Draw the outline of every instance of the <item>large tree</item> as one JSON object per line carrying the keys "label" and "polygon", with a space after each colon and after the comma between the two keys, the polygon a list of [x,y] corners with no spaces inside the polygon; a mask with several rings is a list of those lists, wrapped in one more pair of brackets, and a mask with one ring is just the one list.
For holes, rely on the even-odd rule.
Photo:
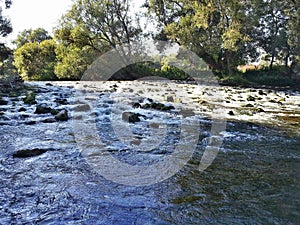
{"label": "large tree", "polygon": [[19,48],[25,44],[28,43],[32,43],[34,42],[41,43],[42,41],[52,39],[52,38],[44,28],[39,28],[35,29],[26,29],[19,33],[19,34],[16,39],[12,42],[17,45],[15,46],[18,48]]}
{"label": "large tree", "polygon": [[19,73],[24,80],[53,80],[57,79],[54,70],[56,63],[56,56],[55,52],[56,48],[56,43],[44,28],[38,28],[34,30],[30,29],[29,30],[25,30],[19,34],[17,38],[14,42],[17,46],[17,48],[14,53],[14,64],[18,70]]}
{"label": "large tree", "polygon": [[124,43],[129,43],[136,38],[140,31],[139,27],[134,24],[134,21],[129,13],[130,9],[129,0],[76,0],[71,10],[65,14],[55,32],[55,37],[59,44],[57,52],[58,63],[55,70],[58,77],[64,79],[77,79],[81,77],[89,64],[91,64],[96,57],[103,53]]}
{"label": "large tree", "polygon": [[270,55],[270,66],[271,68],[276,60],[281,59],[286,65],[292,55],[300,55],[290,47],[289,42],[297,46],[298,36],[296,34],[299,26],[299,12],[296,5],[300,4],[293,0],[288,3],[284,1],[280,2],[275,0],[187,0],[149,0],[145,5],[155,14],[162,32],[158,35],[161,38],[169,39],[189,48],[201,57],[214,70],[229,74],[233,73],[237,65],[249,61],[254,61],[263,50]]}
{"label": "large tree", "polygon": [[[12,32],[12,26],[9,19],[2,14],[3,10],[1,6],[0,9],[0,37],[5,37]],[[1,61],[2,61],[7,58],[11,53],[10,49],[7,48],[4,44],[5,43],[0,43],[0,57]],[[11,7],[12,1],[10,0],[5,0],[4,2],[6,10],[7,9]],[[4,3],[2,2],[4,1],[0,0],[0,3]]]}
{"label": "large tree", "polygon": [[176,42],[189,48],[201,57],[210,67],[216,71],[227,71],[229,74],[240,63],[244,60],[240,53],[245,47],[244,43],[249,39],[248,31],[255,22],[255,18],[249,10],[249,5],[248,1],[232,0],[225,1],[209,0],[198,1],[190,0],[186,1],[178,0],[150,0],[148,4],[149,9],[156,14],[160,24],[164,26],[163,32],[167,38]]}

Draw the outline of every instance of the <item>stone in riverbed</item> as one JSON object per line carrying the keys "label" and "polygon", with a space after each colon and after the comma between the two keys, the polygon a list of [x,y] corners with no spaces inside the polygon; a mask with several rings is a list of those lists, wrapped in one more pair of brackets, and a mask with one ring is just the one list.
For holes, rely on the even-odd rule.
{"label": "stone in riverbed", "polygon": [[36,124],[36,121],[26,121],[25,124],[28,125],[32,125]]}
{"label": "stone in riverbed", "polygon": [[243,107],[246,107],[251,108],[255,106],[251,104],[247,104]]}
{"label": "stone in riverbed", "polygon": [[139,122],[141,121],[139,117],[141,116],[145,116],[138,113],[128,112],[123,112],[122,117],[123,120],[128,122],[131,123]]}
{"label": "stone in riverbed", "polygon": [[252,96],[248,96],[247,99],[247,101],[255,101],[256,99],[256,98]]}
{"label": "stone in riverbed", "polygon": [[52,114],[50,115],[54,115],[54,116],[58,114],[60,112],[58,110],[54,109],[52,109],[50,113]]}
{"label": "stone in riverbed", "polygon": [[35,99],[36,96],[34,92],[27,92],[25,98],[23,98],[23,102],[26,104],[35,104],[37,103]]}
{"label": "stone in riverbed", "polygon": [[36,109],[34,113],[37,114],[44,114],[51,113],[51,111],[52,109],[45,104],[40,104],[36,106]]}
{"label": "stone in riverbed", "polygon": [[255,111],[258,113],[264,112],[266,111],[261,108],[257,108]]}
{"label": "stone in riverbed", "polygon": [[23,112],[27,111],[26,108],[22,107],[17,111],[19,112]]}
{"label": "stone in riverbed", "polygon": [[142,108],[147,109],[152,109],[164,111],[167,111],[175,109],[173,106],[168,106],[161,103],[157,103],[153,102],[153,103],[148,104],[150,103],[148,103],[142,106]]}
{"label": "stone in riverbed", "polygon": [[69,118],[67,110],[64,109],[60,111],[55,117],[56,120],[59,121],[67,121]]}
{"label": "stone in riverbed", "polygon": [[258,94],[261,95],[268,95],[262,91],[264,90],[259,90]]}
{"label": "stone in riverbed", "polygon": [[13,157],[16,158],[26,158],[38,156],[43,154],[48,151],[46,149],[42,149],[34,148],[36,149],[28,150],[20,150],[14,153],[13,152]]}
{"label": "stone in riverbed", "polygon": [[0,99],[0,105],[7,105],[8,103],[9,102],[3,99]]}
{"label": "stone in riverbed", "polygon": [[54,118],[48,118],[42,121],[44,123],[54,123],[58,121]]}
{"label": "stone in riverbed", "polygon": [[235,115],[233,111],[230,111],[229,110],[228,115],[233,116]]}

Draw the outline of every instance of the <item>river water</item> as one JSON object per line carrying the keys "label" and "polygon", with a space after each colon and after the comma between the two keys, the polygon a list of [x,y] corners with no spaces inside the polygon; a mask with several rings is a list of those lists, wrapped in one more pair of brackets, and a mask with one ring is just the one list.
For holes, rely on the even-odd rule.
{"label": "river water", "polygon": [[[219,117],[216,122],[208,115],[212,104],[207,97],[216,92],[215,87],[206,87],[195,93],[197,87],[186,85],[179,88],[175,85],[156,83],[105,82],[96,87],[91,84],[71,83],[49,83],[31,83],[38,104],[28,105],[21,100],[26,95],[3,97],[9,103],[0,106],[0,224],[156,224],[300,224],[300,165],[299,104],[299,92],[244,90],[237,88],[221,88],[225,101],[223,105],[225,114],[223,122],[226,126],[218,133],[222,141],[217,156],[205,170],[199,170],[199,166],[208,145],[208,138],[213,135],[213,124],[222,121]],[[189,139],[180,139],[180,130],[184,120],[191,127],[197,126],[195,147],[191,155],[180,167],[180,171],[170,172],[169,178],[147,183],[142,179],[140,184],[129,176],[125,182],[120,173],[104,161],[97,162],[97,167],[86,156],[85,147],[91,149],[88,144],[84,147],[78,139],[89,132],[85,129],[80,137],[80,127],[90,123],[95,126],[105,151],[92,153],[101,159],[100,154],[110,154],[116,161],[147,168],[163,161],[165,156],[172,156],[179,141],[189,144]],[[64,109],[68,111],[70,119],[66,121],[55,121],[50,113],[40,114],[34,113],[37,105],[43,103],[58,111]],[[175,106],[171,111],[144,107],[133,108],[131,103],[138,103],[142,106],[153,101]],[[19,150],[43,149],[43,153],[36,156],[20,158],[13,155]],[[140,122],[130,123],[121,119],[123,111],[139,113]],[[102,175],[98,165],[109,166],[110,176]],[[247,96],[257,97],[259,93],[265,98],[247,102]],[[254,106],[241,109],[240,104],[250,103]],[[264,112],[256,113],[258,104]],[[91,137],[86,143],[98,140]],[[277,102],[284,97],[283,104]],[[179,92],[185,89],[187,94]]]}

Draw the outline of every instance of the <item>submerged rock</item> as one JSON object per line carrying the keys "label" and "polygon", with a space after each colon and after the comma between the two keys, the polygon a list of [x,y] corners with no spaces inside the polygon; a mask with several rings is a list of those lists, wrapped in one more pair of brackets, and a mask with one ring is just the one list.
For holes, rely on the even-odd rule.
{"label": "submerged rock", "polygon": [[42,149],[34,148],[36,149],[28,150],[20,150],[14,153],[13,152],[13,157],[16,158],[27,158],[31,157],[38,156],[45,153],[46,152],[48,151],[46,149]]}

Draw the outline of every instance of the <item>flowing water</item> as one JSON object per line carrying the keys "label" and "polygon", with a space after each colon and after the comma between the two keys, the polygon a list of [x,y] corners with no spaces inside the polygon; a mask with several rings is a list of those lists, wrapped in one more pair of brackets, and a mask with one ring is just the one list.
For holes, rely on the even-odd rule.
{"label": "flowing water", "polygon": [[[226,130],[220,131],[223,141],[218,154],[210,166],[205,171],[199,171],[199,165],[208,143],[207,138],[212,136],[212,127],[214,122],[208,115],[209,105],[200,106],[199,100],[193,94],[191,103],[176,98],[181,95],[177,89],[168,90],[161,95],[152,90],[160,89],[161,83],[143,84],[143,88],[139,89],[139,85],[119,82],[115,83],[108,82],[97,88],[85,85],[86,90],[78,90],[75,83],[47,85],[43,83],[35,83],[36,101],[57,110],[66,109],[70,117],[69,121],[53,121],[51,113],[35,114],[36,104],[26,106],[21,99],[25,96],[13,97],[2,97],[9,103],[0,107],[0,194],[0,224],[158,224],[300,224],[300,139],[297,112],[299,92],[273,92],[266,96],[274,94],[278,97],[285,94],[293,103],[285,103],[286,108],[284,112],[276,107],[272,108],[266,103],[264,109],[278,114],[263,113],[260,120],[257,114],[248,116],[257,120],[251,120],[243,114],[227,121]],[[78,123],[94,125],[103,142],[103,148],[118,161],[134,165],[151,166],[162,161],[164,156],[172,155],[179,140],[181,121],[185,116],[187,124],[198,126],[195,149],[181,170],[169,178],[149,185],[126,185],[103,176],[99,172],[87,158],[78,141]],[[152,99],[163,102],[162,95],[170,100],[163,104],[176,106],[174,110],[160,110],[140,108],[132,108],[132,102],[146,104]],[[121,115],[125,110],[142,114],[139,122],[133,123],[124,128],[127,122],[122,120]],[[45,151],[36,156],[20,158],[13,156],[17,151],[40,149]],[[241,89],[222,88],[233,95],[242,95]],[[110,170],[111,178],[120,176],[118,171]],[[188,111],[182,114],[182,108],[188,108],[189,104],[195,113]],[[291,119],[277,119],[292,114]],[[272,122],[260,124],[264,119]],[[87,107],[84,103],[94,102]],[[179,141],[188,142],[188,138]],[[92,137],[87,142],[96,140]],[[81,122],[74,124],[74,120]],[[194,88],[186,86],[189,90]],[[231,117],[226,114],[227,119]]]}

